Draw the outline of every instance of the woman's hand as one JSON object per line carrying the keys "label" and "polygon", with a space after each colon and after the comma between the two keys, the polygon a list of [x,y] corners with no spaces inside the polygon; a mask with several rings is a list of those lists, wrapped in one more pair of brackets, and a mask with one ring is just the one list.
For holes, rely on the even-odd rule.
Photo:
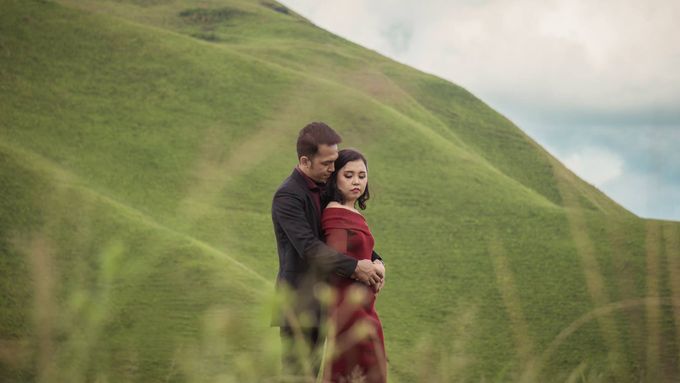
{"label": "woman's hand", "polygon": [[385,282],[385,267],[383,262],[379,260],[374,260],[373,263],[382,273],[383,276],[378,283],[372,285],[373,288],[376,295],[379,293],[384,286]]}

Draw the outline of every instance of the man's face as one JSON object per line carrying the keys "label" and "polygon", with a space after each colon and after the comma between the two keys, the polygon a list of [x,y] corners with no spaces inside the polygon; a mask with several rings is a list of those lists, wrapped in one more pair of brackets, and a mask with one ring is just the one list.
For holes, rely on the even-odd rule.
{"label": "man's face", "polygon": [[307,176],[318,182],[326,182],[334,170],[334,162],[338,156],[338,145],[331,145],[321,144],[318,148],[318,152],[310,160],[308,157],[304,156],[300,158],[300,166]]}

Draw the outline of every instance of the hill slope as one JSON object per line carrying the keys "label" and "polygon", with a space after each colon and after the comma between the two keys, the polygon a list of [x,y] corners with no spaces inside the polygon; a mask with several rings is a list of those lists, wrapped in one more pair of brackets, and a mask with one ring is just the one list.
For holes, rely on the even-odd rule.
{"label": "hill slope", "polygon": [[269,211],[272,192],[295,165],[293,146],[297,131],[309,121],[324,120],[341,132],[345,146],[359,147],[369,158],[372,194],[366,216],[390,271],[378,308],[386,331],[391,376],[395,381],[565,379],[580,372],[594,380],[649,381],[677,379],[680,313],[669,299],[680,295],[679,224],[639,219],[575,176],[507,120],[460,87],[396,63],[321,30],[279,4],[250,1],[2,1],[0,20],[0,211],[1,335],[0,376],[14,380],[88,381],[106,377],[112,381],[204,380],[225,375],[251,381],[275,374],[277,332],[267,330],[266,306],[277,267]]}

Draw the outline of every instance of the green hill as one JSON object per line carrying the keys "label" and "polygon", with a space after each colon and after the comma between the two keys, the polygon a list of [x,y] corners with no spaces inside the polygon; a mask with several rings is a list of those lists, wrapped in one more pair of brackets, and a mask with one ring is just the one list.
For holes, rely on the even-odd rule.
{"label": "green hill", "polygon": [[359,147],[369,158],[372,195],[366,215],[380,253],[388,264],[387,285],[377,304],[385,329],[391,381],[676,381],[680,375],[680,224],[640,219],[573,174],[511,122],[456,85],[392,61],[320,29],[277,2],[250,0],[124,0],[78,1],[0,0],[0,381],[262,381],[277,375],[278,331],[267,326],[277,262],[269,209],[273,192],[295,164],[294,142],[299,129],[309,122],[323,120],[343,134],[343,146]]}

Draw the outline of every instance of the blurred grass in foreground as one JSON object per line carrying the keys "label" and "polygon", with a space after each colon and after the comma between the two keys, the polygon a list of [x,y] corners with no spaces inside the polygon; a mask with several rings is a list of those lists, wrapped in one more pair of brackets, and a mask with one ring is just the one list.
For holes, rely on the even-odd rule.
{"label": "blurred grass in foreground", "polygon": [[[105,338],[112,336],[111,316],[116,308],[114,302],[121,280],[126,279],[121,274],[127,249],[124,243],[113,240],[98,253],[96,264],[83,267],[95,267],[97,274],[88,287],[72,285],[68,293],[57,296],[55,292],[63,292],[52,245],[46,237],[38,235],[21,244],[25,248],[32,286],[32,300],[24,303],[31,317],[28,336],[14,343],[3,343],[0,364],[5,374],[12,371],[15,375],[5,375],[7,381],[66,382],[164,381],[171,382],[322,382],[309,375],[301,376],[281,375],[279,332],[263,326],[274,307],[292,301],[284,295],[261,297],[248,308],[213,305],[195,313],[197,320],[191,336],[174,341],[171,363],[163,366],[156,376],[146,378],[143,370],[149,368],[150,361],[139,358],[134,347],[128,347],[124,358],[113,352]],[[568,338],[583,327],[611,314],[641,307],[680,310],[680,299],[650,297],[613,303],[592,310],[565,327],[552,341],[547,349],[526,363],[520,377],[507,376],[502,370],[498,376],[487,379],[494,382],[516,381],[530,383],[546,381],[557,382],[607,382],[620,372],[582,362],[568,374],[553,376],[542,374],[544,364]],[[474,335],[476,308],[469,305],[463,312],[450,318],[445,325],[449,332],[449,338],[442,340],[451,347],[442,348],[426,333],[415,342],[411,367],[417,382],[453,382],[470,381],[466,368],[475,360],[467,348]],[[164,328],[171,326],[172,318],[156,317],[147,326]],[[320,290],[320,295],[326,303],[332,303],[334,296],[330,288]],[[323,366],[327,368],[332,350],[326,347]],[[329,338],[327,346],[344,342]],[[393,382],[404,381],[390,377]]]}

